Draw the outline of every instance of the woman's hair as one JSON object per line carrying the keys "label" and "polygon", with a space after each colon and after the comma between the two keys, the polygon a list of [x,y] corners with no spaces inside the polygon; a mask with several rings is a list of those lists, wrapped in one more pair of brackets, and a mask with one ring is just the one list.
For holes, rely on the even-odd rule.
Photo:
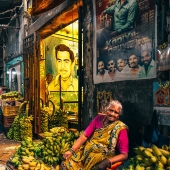
{"label": "woman's hair", "polygon": [[121,103],[117,100],[111,100],[108,104],[107,109],[112,106],[118,106],[120,109],[120,116],[122,114],[123,108]]}

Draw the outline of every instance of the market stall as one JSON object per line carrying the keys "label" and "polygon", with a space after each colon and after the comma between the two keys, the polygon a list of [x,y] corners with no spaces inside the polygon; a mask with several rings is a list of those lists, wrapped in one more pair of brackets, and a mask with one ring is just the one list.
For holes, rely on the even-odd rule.
{"label": "market stall", "polygon": [[2,122],[2,129],[3,129],[5,133],[5,135],[11,126],[15,118],[15,117],[18,113],[19,106],[20,106],[23,100],[22,96],[20,95],[22,94],[16,91],[9,91],[11,92],[2,93],[0,96],[0,102],[2,114],[1,113],[2,119],[1,118]]}

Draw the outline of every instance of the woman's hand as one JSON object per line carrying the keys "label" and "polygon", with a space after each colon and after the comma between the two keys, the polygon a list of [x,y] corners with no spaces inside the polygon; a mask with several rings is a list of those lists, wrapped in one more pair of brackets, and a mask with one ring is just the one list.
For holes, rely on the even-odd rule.
{"label": "woman's hand", "polygon": [[63,157],[65,160],[71,157],[72,156],[72,152],[68,150],[69,151],[66,151],[63,155]]}
{"label": "woman's hand", "polygon": [[111,167],[111,163],[109,159],[104,159],[99,165],[98,170],[106,170],[106,168]]}

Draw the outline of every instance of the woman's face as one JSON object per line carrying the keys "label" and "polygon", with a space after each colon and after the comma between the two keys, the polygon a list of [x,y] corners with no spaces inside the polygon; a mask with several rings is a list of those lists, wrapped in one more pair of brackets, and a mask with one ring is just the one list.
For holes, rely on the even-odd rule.
{"label": "woman's face", "polygon": [[106,116],[109,121],[113,122],[117,120],[118,120],[119,116],[120,116],[121,108],[118,106],[113,105],[109,106],[109,107],[106,111]]}

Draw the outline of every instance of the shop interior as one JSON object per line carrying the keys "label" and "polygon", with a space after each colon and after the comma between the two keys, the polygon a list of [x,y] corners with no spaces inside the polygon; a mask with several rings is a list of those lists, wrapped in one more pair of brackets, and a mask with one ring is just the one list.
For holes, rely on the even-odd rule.
{"label": "shop interior", "polygon": [[[40,42],[41,49],[40,70],[40,87],[41,109],[44,109],[44,106],[48,108],[51,114],[58,110],[62,109],[61,108],[67,112],[68,126],[71,128],[76,128],[77,130],[78,120],[78,89],[73,90],[69,91],[69,90],[65,91],[60,88],[60,90],[50,90],[49,87],[50,82],[57,76],[58,76],[56,64],[55,47],[59,44],[64,44],[70,48],[73,51],[74,55],[74,59],[73,68],[71,73],[74,79],[77,79],[77,83],[78,83],[79,77],[77,74],[79,66],[78,67],[79,62],[78,55],[78,19],[67,26],[63,28],[51,35],[47,37]],[[44,103],[42,106],[42,102]]]}

